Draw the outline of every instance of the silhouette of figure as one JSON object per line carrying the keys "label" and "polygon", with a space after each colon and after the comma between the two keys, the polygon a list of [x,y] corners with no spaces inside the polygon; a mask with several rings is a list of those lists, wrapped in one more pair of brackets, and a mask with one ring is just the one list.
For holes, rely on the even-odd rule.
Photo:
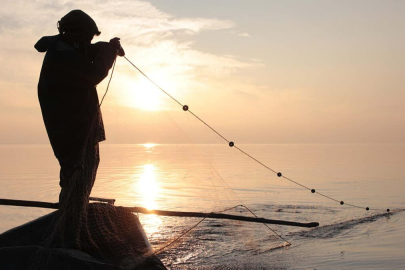
{"label": "silhouette of figure", "polygon": [[[46,52],[38,85],[38,96],[47,133],[55,155],[60,165],[60,181],[61,191],[59,197],[60,209],[64,208],[72,223],[81,223],[72,216],[87,207],[88,199],[94,183],[99,162],[99,142],[105,140],[105,134],[96,87],[107,75],[115,60],[117,54],[123,57],[124,53],[118,37],[106,42],[99,42],[91,45],[92,38],[101,34],[93,19],[81,10],[73,10],[63,17],[58,23],[59,35],[43,37],[34,46],[40,52]],[[70,226],[69,230],[77,230],[81,229]],[[77,232],[72,237],[77,238]]]}

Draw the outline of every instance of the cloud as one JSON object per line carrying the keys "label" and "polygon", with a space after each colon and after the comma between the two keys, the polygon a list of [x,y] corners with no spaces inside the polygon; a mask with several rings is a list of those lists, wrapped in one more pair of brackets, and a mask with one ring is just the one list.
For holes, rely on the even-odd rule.
{"label": "cloud", "polygon": [[[263,67],[262,62],[255,60],[242,60],[235,56],[205,52],[195,48],[195,37],[202,32],[235,31],[236,25],[234,21],[215,18],[189,17],[178,17],[162,11],[147,1],[111,1],[81,0],[77,1],[51,0],[24,1],[20,0],[5,0],[0,11],[0,38],[2,42],[0,57],[5,65],[0,66],[0,82],[1,88],[0,104],[7,104],[10,113],[9,117],[15,120],[15,125],[24,123],[24,113],[37,120],[37,124],[42,127],[42,121],[36,91],[42,61],[44,54],[37,53],[33,46],[42,36],[57,35],[56,22],[72,9],[80,9],[89,14],[96,22],[102,34],[94,39],[94,42],[120,36],[128,58],[135,62],[146,74],[171,93],[181,100],[189,100],[197,97],[196,92],[204,92],[206,97],[218,89],[234,89],[232,85],[238,85],[238,78],[232,76],[240,70]],[[131,103],[130,96],[132,90],[146,85],[139,74],[121,58],[117,60],[117,66],[111,88],[107,97],[110,106],[120,107],[122,111]],[[106,81],[97,86],[101,94],[105,91]]]}
{"label": "cloud", "polygon": [[[5,40],[3,49],[15,54],[32,51],[33,44],[43,35],[52,35],[57,34],[56,23],[63,15],[73,9],[82,9],[94,18],[103,34],[97,40],[107,40],[115,36],[120,36],[129,56],[134,56],[138,59],[140,58],[149,65],[181,65],[187,67],[191,70],[212,70],[215,76],[230,74],[236,69],[250,67],[257,63],[241,61],[232,56],[217,55],[200,51],[193,48],[193,36],[204,31],[214,31],[231,29],[237,26],[232,21],[213,18],[179,18],[161,11],[150,3],[143,1],[50,1],[46,0],[29,2],[18,0],[5,2],[0,13],[0,37]],[[175,36],[180,33],[188,37],[180,40]]]}
{"label": "cloud", "polygon": [[239,33],[238,36],[243,37],[250,37],[249,33],[244,32],[246,33]]}

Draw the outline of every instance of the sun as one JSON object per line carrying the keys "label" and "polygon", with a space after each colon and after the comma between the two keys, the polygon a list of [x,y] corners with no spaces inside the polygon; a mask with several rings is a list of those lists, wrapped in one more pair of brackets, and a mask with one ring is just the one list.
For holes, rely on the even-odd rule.
{"label": "sun", "polygon": [[129,102],[131,106],[145,110],[152,111],[159,110],[162,106],[162,94],[158,88],[150,82],[145,80],[141,80],[134,82],[131,86],[131,90],[129,94],[127,102]]}
{"label": "sun", "polygon": [[122,90],[123,91],[119,98],[121,104],[126,106],[148,111],[152,111],[165,110],[171,107],[172,102],[165,92],[166,91],[172,95],[177,95],[177,89],[179,85],[178,81],[169,74],[165,74],[160,71],[151,72],[151,77],[158,85],[164,89],[164,92],[146,78],[140,77],[134,79],[130,77],[123,77],[121,84]]}

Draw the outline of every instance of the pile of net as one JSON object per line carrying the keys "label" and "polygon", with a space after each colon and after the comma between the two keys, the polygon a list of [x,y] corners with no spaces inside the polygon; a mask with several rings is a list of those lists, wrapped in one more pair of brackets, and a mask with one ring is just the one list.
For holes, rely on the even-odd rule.
{"label": "pile of net", "polygon": [[88,205],[86,231],[82,230],[79,237],[76,241],[79,246],[70,247],[66,244],[68,240],[54,234],[57,226],[59,210],[4,233],[0,235],[0,261],[4,269],[166,269],[157,257],[153,253],[137,216],[124,208],[102,203],[93,203]]}

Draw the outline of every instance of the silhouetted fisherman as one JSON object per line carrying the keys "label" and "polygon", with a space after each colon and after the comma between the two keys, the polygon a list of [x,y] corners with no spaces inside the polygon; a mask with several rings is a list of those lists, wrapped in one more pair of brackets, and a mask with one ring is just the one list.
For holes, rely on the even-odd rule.
{"label": "silhouetted fisherman", "polygon": [[61,167],[60,172],[60,181],[61,191],[59,197],[60,208],[65,222],[65,237],[74,238],[67,241],[76,242],[81,229],[82,219],[86,210],[90,193],[94,183],[99,162],[99,142],[105,140],[104,129],[96,87],[107,75],[115,60],[117,53],[123,57],[124,53],[120,45],[119,38],[115,38],[109,42],[99,42],[91,45],[92,38],[101,34],[93,19],[81,10],[73,10],[63,17],[58,23],[59,35],[43,37],[34,45],[39,52],[46,52],[40,76],[38,87],[38,96],[46,129],[55,155]]}

